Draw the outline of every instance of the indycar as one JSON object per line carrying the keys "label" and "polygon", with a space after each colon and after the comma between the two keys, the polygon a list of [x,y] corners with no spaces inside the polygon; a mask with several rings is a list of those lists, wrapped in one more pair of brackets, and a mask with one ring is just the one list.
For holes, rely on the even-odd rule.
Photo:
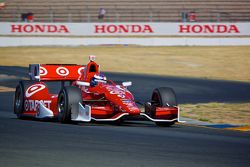
{"label": "indycar", "polygon": [[[29,64],[29,72],[30,80],[21,80],[16,88],[14,100],[14,112],[18,118],[22,118],[29,117],[41,119],[55,119],[62,123],[85,122],[117,122],[121,123],[124,120],[131,118],[142,117],[156,123],[156,125],[163,126],[170,126],[180,121],[180,110],[178,106],[175,92],[171,88],[165,87],[155,88],[152,93],[151,101],[138,104],[133,95],[128,88],[133,82],[127,81],[118,84],[115,81],[109,80],[100,72],[100,67],[95,61],[95,56],[89,56],[89,61],[86,65],[64,64]],[[51,93],[46,83],[52,81],[60,82],[61,87],[59,92],[55,94]],[[139,108],[139,105],[143,105],[144,107]]]}

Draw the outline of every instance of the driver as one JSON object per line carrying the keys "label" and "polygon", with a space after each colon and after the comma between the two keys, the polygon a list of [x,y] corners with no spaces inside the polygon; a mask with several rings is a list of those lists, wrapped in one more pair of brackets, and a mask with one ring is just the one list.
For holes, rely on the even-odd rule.
{"label": "driver", "polygon": [[93,87],[97,85],[99,83],[107,83],[107,79],[106,76],[105,76],[102,74],[95,74],[94,77],[91,78],[90,82],[90,86]]}

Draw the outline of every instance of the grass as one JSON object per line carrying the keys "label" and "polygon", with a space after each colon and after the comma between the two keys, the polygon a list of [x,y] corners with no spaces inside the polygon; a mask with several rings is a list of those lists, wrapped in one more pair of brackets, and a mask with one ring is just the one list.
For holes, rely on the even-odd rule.
{"label": "grass", "polygon": [[181,105],[182,110],[181,112],[181,116],[198,120],[207,122],[216,123],[227,123],[239,125],[250,125],[250,103],[233,104],[221,103],[210,103],[204,104],[206,103],[202,104],[185,104]]}
{"label": "grass", "polygon": [[[97,61],[101,66],[101,71],[110,71],[130,73],[137,73],[170,76],[192,77],[201,78],[231,80],[249,82],[250,80],[250,46],[211,47],[148,47],[130,46],[126,47],[122,46],[92,46],[88,47],[12,47],[0,48],[0,65],[5,66],[21,66],[28,67],[28,64],[37,63],[68,64],[70,63],[77,64],[86,64],[88,61],[88,55],[93,54],[97,56]],[[182,116],[204,121],[216,123],[226,123],[250,125],[250,103],[238,104],[210,103],[208,104],[192,104],[181,105],[182,109]],[[5,87],[1,87],[0,90],[4,91],[9,89]]]}
{"label": "grass", "polygon": [[14,90],[16,89],[3,86],[0,86],[0,93],[3,92],[11,92],[16,91]]}
{"label": "grass", "polygon": [[104,46],[102,47],[28,47],[0,48],[0,65],[8,65],[23,66],[27,67],[31,63],[63,63],[86,64],[88,60],[88,55],[93,54],[97,56],[97,61],[101,66],[101,70],[106,71],[111,71],[131,73],[140,73],[170,76],[177,76],[188,77],[205,78],[231,80],[250,82],[250,46],[240,47],[146,47],[130,46],[126,47],[122,46]]}

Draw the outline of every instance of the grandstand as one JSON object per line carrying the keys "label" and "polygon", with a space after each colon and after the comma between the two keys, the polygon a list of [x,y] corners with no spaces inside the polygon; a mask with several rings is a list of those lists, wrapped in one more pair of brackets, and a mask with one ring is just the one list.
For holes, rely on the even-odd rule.
{"label": "grandstand", "polygon": [[196,21],[201,22],[245,22],[250,21],[250,0],[135,0],[63,0],[5,0],[5,7],[0,10],[0,22],[12,21],[14,22],[21,21],[21,14],[24,13],[30,12],[34,13],[34,21],[39,22],[101,22],[98,19],[98,11],[101,7],[105,8],[107,12],[103,22],[181,22],[182,18],[181,14],[184,12],[188,13],[191,12],[195,12],[196,17]]}

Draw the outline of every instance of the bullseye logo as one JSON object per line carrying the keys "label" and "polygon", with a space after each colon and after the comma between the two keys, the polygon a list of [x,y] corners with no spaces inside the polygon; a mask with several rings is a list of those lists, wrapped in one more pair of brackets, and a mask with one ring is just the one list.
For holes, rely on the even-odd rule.
{"label": "bullseye logo", "polygon": [[78,69],[78,73],[79,75],[83,74],[84,68],[86,67],[81,67]]}
{"label": "bullseye logo", "polygon": [[42,67],[40,67],[40,76],[44,76],[47,75],[48,72],[46,68]]}
{"label": "bullseye logo", "polygon": [[69,74],[69,70],[67,68],[63,67],[59,67],[56,69],[56,73],[61,76],[67,76]]}
{"label": "bullseye logo", "polygon": [[36,84],[31,86],[27,89],[27,90],[25,94],[26,97],[29,97],[38,92],[44,89],[45,87],[45,85],[40,84]]}

